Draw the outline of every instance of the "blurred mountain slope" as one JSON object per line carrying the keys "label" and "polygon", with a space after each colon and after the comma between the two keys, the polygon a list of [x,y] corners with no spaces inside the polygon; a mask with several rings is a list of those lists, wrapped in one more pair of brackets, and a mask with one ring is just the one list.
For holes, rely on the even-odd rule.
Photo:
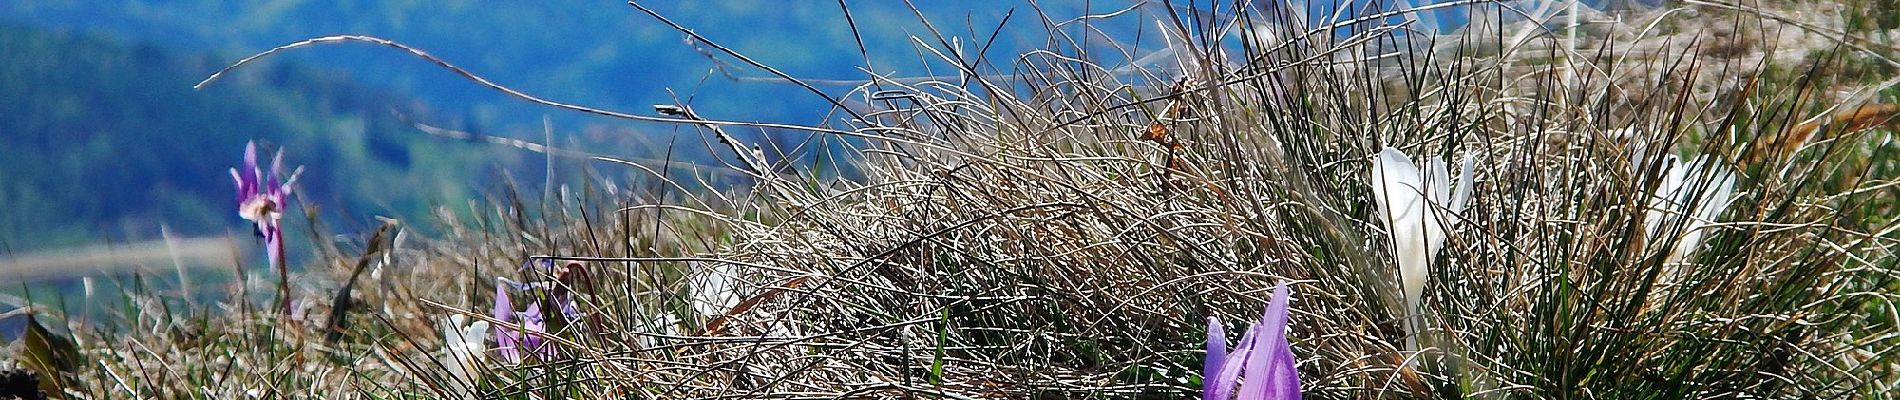
{"label": "blurred mountain slope", "polygon": [[503,165],[504,160],[486,156],[482,148],[424,137],[395,118],[395,113],[427,114],[419,105],[383,90],[369,90],[336,74],[281,63],[239,73],[232,80],[198,91],[190,87],[199,78],[222,65],[224,57],[179,52],[151,44],[133,44],[94,35],[0,26],[0,52],[10,59],[0,66],[0,121],[0,211],[0,244],[11,250],[119,239],[155,238],[162,223],[182,234],[215,234],[242,227],[232,210],[233,188],[227,169],[238,164],[246,141],[255,140],[271,149],[285,148],[287,165],[308,165],[298,193],[349,220],[377,214],[426,212],[432,203],[467,197],[485,165]]}

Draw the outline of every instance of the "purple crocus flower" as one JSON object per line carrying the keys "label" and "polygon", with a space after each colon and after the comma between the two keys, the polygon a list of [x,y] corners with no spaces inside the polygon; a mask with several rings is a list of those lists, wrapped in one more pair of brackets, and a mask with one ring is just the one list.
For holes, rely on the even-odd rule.
{"label": "purple crocus flower", "polygon": [[531,259],[522,265],[521,270],[530,277],[552,276],[558,278],[551,282],[539,282],[515,285],[526,289],[545,288],[554,303],[559,309],[568,324],[578,322],[584,316],[574,296],[573,287],[577,280],[584,280],[591,286],[591,279],[582,265],[577,262],[572,262],[558,269],[554,268],[552,259],[539,258]]}
{"label": "purple crocus flower", "polygon": [[[542,304],[538,301],[530,304],[526,311],[514,311],[508,292],[511,287],[524,286],[498,277],[493,315],[501,324],[497,325],[496,337],[497,343],[496,349],[504,360],[517,364],[523,361],[522,351],[525,351],[539,359],[544,360],[550,359],[554,354],[554,348],[548,341],[540,336],[546,332],[545,319],[541,311]],[[521,322],[518,326],[513,323],[518,317]]]}
{"label": "purple crocus flower", "polygon": [[[1290,291],[1282,281],[1275,288],[1270,302],[1261,320],[1243,335],[1239,344],[1231,353],[1227,352],[1223,328],[1217,318],[1210,317],[1206,360],[1203,371],[1203,400],[1297,400],[1301,398],[1300,386],[1295,362],[1285,335],[1288,319],[1288,306]],[[1243,385],[1240,380],[1242,375],[1249,380]],[[1240,387],[1238,395],[1232,393],[1236,386]]]}
{"label": "purple crocus flower", "polygon": [[255,142],[249,142],[246,147],[243,169],[231,168],[230,172],[237,187],[237,210],[240,217],[253,223],[255,234],[264,240],[269,263],[280,275],[279,291],[284,313],[289,314],[288,281],[280,221],[286,201],[297,178],[303,172],[301,167],[291,173],[288,178],[280,182],[282,166],[282,152],[277,153],[273,158],[269,174],[265,175],[257,163]]}
{"label": "purple crocus flower", "polygon": [[546,332],[546,326],[545,319],[541,311],[542,303],[536,302],[529,305],[525,311],[518,314],[521,318],[523,326],[521,348],[533,355],[538,359],[545,360],[552,358],[554,354],[554,349],[548,341],[541,337],[542,333]]}

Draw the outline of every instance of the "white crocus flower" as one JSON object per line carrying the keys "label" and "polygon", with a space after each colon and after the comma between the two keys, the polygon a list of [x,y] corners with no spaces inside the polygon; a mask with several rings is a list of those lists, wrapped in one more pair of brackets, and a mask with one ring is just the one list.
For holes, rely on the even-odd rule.
{"label": "white crocus flower", "polygon": [[737,268],[729,264],[722,263],[710,268],[702,268],[689,280],[691,293],[692,305],[696,311],[703,315],[711,317],[723,316],[735,306],[740,301],[737,287],[734,283]]}
{"label": "white crocus flower", "polygon": [[488,322],[479,320],[465,325],[466,316],[458,314],[444,319],[441,326],[444,341],[442,353],[437,360],[451,375],[452,381],[448,383],[461,398],[468,399],[477,398],[471,391],[474,385],[486,348],[486,342],[490,326]]}
{"label": "white crocus flower", "polygon": [[[669,311],[658,315],[648,321],[646,325],[649,332],[656,334],[660,334],[670,336],[679,336],[678,325],[681,319]],[[643,335],[638,337],[637,342],[643,349],[656,347],[662,342],[656,337]]]}
{"label": "white crocus flower", "polygon": [[1665,259],[1665,265],[1673,265],[1683,261],[1699,249],[1708,227],[1731,203],[1735,181],[1734,171],[1705,155],[1685,164],[1671,154],[1664,157],[1667,170],[1655,191],[1651,194],[1645,218],[1645,233],[1650,243],[1675,243]]}
{"label": "white crocus flower", "polygon": [[[1472,177],[1475,159],[1469,156],[1463,160],[1455,193],[1449,181],[1450,177],[1444,160],[1433,156],[1427,162],[1427,169],[1422,171],[1412,159],[1395,148],[1387,147],[1375,159],[1372,180],[1374,195],[1383,221],[1393,240],[1393,252],[1398,266],[1405,304],[1408,325],[1414,324],[1411,317],[1417,314],[1429,272],[1428,263],[1445,245],[1448,230],[1456,224],[1471,195]],[[1408,341],[1408,348],[1415,350],[1417,329],[1413,325]]]}
{"label": "white crocus flower", "polygon": [[1641,130],[1631,127],[1607,130],[1604,135],[1609,138],[1623,141],[1628,151],[1630,160],[1638,160],[1635,162],[1640,164],[1641,160],[1647,160],[1652,147],[1666,147],[1666,143],[1662,143],[1665,139],[1652,138]]}

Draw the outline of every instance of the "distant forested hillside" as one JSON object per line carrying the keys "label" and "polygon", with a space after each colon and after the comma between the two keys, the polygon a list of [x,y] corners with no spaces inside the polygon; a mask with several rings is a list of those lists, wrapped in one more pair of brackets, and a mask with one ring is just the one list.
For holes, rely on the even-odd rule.
{"label": "distant forested hillside", "polygon": [[[93,2],[47,0],[0,3],[0,55],[0,147],[0,246],[16,250],[117,238],[151,238],[161,223],[186,234],[214,233],[243,227],[232,213],[227,168],[236,163],[246,139],[288,150],[287,162],[309,166],[299,191],[340,221],[366,221],[371,214],[420,219],[433,203],[457,204],[500,185],[501,172],[540,184],[543,156],[503,146],[474,144],[425,135],[394,116],[400,112],[416,121],[483,134],[542,141],[543,117],[551,118],[555,144],[629,158],[666,159],[701,165],[716,164],[691,128],[630,124],[535,106],[495,93],[397,51],[358,43],[294,51],[246,69],[199,92],[190,85],[245,55],[298,39],[340,33],[376,35],[411,44],[510,86],[558,100],[633,112],[650,112],[650,104],[687,102],[707,117],[811,124],[824,123],[830,103],[794,85],[731,80],[714,68],[723,62],[735,76],[770,76],[707,49],[681,40],[684,35],[621,2],[357,1],[106,0]],[[947,66],[924,68],[910,35],[932,37],[900,3],[852,4],[869,57],[860,55],[857,41],[835,6],[773,7],[754,2],[654,2],[668,16],[760,61],[804,78],[861,79],[867,61],[878,73],[912,76],[955,71]],[[1009,9],[932,6],[966,24],[937,26],[947,35],[978,37],[991,33]],[[619,178],[638,175],[631,168],[557,159],[557,181],[579,182],[583,168],[601,168]],[[1005,34],[990,51],[1001,56],[1035,46]],[[737,130],[744,139],[795,134]],[[828,86],[822,89],[835,97],[851,88]],[[1017,17],[1012,24],[1037,24]]]}
{"label": "distant forested hillside", "polygon": [[233,212],[233,188],[227,169],[237,164],[247,140],[286,150],[286,163],[309,166],[300,183],[300,192],[337,221],[362,220],[377,214],[419,215],[436,202],[468,198],[476,180],[509,160],[490,156],[487,148],[424,136],[394,117],[396,113],[427,114],[421,107],[385,90],[368,90],[335,74],[281,63],[243,71],[231,79],[198,92],[190,86],[228,61],[229,57],[175,51],[148,43],[133,43],[94,35],[16,27],[0,27],[0,97],[0,175],[0,242],[10,251],[108,239],[155,238],[162,223],[181,234],[214,234],[243,227]]}
{"label": "distant forested hillside", "polygon": [[[691,100],[707,115],[811,124],[821,122],[827,102],[791,85],[731,82],[714,72],[715,63],[684,41],[683,35],[622,2],[578,0],[507,2],[466,0],[390,1],[111,0],[99,1],[39,0],[0,3],[0,20],[101,32],[237,56],[309,37],[337,34],[375,35],[413,45],[507,85],[560,100],[638,112],[655,103]],[[866,62],[836,3],[814,3],[791,6],[766,1],[653,1],[651,5],[678,22],[758,60],[805,78],[862,79],[859,67]],[[291,53],[288,58],[347,72],[365,83],[397,89],[426,100],[440,109],[460,110],[489,119],[498,126],[538,130],[544,109],[531,107],[467,83],[448,73],[388,49],[355,43]],[[909,35],[929,35],[902,2],[850,2],[873,64],[882,73],[922,75]],[[948,34],[967,36],[989,32],[1008,10],[1006,6],[926,5],[961,22],[967,14],[974,28],[959,24],[940,26]],[[769,75],[726,58],[736,74],[764,77]],[[994,48],[1023,48],[1008,39]],[[553,113],[558,122],[573,114]],[[832,87],[833,95],[850,88]],[[1017,18],[1019,24],[1038,23]]]}

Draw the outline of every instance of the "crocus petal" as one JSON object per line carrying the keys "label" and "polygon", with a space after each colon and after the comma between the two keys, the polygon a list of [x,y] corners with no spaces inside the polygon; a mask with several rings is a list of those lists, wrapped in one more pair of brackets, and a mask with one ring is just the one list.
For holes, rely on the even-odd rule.
{"label": "crocus petal", "polygon": [[521,345],[520,335],[509,328],[510,327],[503,326],[496,329],[495,334],[497,344],[495,349],[503,361],[512,364],[519,364],[521,361],[520,349]]}
{"label": "crocus petal", "polygon": [[278,203],[283,205],[285,199],[291,194],[295,183],[305,169],[299,165],[278,188],[276,193]]}
{"label": "crocus petal", "polygon": [[[1444,247],[1449,226],[1445,222],[1450,220],[1441,214],[1448,210],[1443,210],[1450,202],[1449,175],[1446,163],[1440,158],[1434,157],[1428,161],[1430,170],[1424,178],[1424,189],[1428,203],[1423,205],[1424,213],[1420,221],[1426,247],[1423,257],[1428,260],[1436,255]],[[1419,290],[1422,294],[1422,285]]]}
{"label": "crocus petal", "polygon": [[[503,359],[511,363],[520,363],[520,338],[519,333],[505,325],[498,328],[496,334],[497,344],[496,349]],[[496,293],[494,298],[493,317],[498,321],[504,324],[512,323],[514,312],[506,290],[508,286],[505,279],[497,278]]]}
{"label": "crocus petal", "polygon": [[445,342],[445,346],[455,345],[458,340],[462,338],[462,325],[465,321],[465,317],[461,315],[452,315],[440,324],[440,328]]}
{"label": "crocus petal", "polygon": [[1264,317],[1262,323],[1257,324],[1258,331],[1255,335],[1250,335],[1251,349],[1240,374],[1244,377],[1237,399],[1246,400],[1267,400],[1268,386],[1265,382],[1273,354],[1272,344],[1269,338],[1273,327],[1264,323]]}
{"label": "crocus petal", "polygon": [[256,152],[254,142],[247,142],[244,158],[244,164],[230,169],[230,173],[233,178],[237,190],[236,202],[241,207],[258,195],[258,175],[256,163]]}
{"label": "crocus petal", "polygon": [[1248,358],[1243,374],[1246,380],[1242,387],[1239,399],[1258,400],[1299,399],[1299,390],[1297,373],[1285,334],[1287,323],[1290,291],[1282,281],[1275,288],[1272,299],[1256,327],[1257,331],[1253,336],[1252,354]]}
{"label": "crocus petal", "polygon": [[1399,268],[1401,285],[1406,308],[1399,314],[1408,315],[1416,312],[1428,274],[1427,265],[1429,258],[1428,228],[1426,222],[1429,213],[1426,209],[1425,179],[1410,158],[1396,149],[1387,146],[1378,156],[1373,173],[1373,186],[1374,196],[1394,243],[1393,252]]}
{"label": "crocus petal", "polygon": [[547,274],[553,271],[552,259],[540,258],[532,258],[522,264],[517,268],[529,276],[537,276]]}
{"label": "crocus petal", "polygon": [[[1269,328],[1265,339],[1268,346],[1267,365],[1269,369],[1264,375],[1250,375],[1250,379],[1254,379],[1266,387],[1265,391],[1272,399],[1285,400],[1296,400],[1301,398],[1299,379],[1295,360],[1285,333],[1290,320],[1289,312],[1290,290],[1283,280],[1276,287],[1263,324]],[[1257,376],[1261,378],[1251,378]]]}
{"label": "crocus petal", "polygon": [[244,184],[240,185],[240,191],[243,198],[240,203],[251,201],[255,199],[259,195],[262,188],[259,187],[262,177],[262,173],[257,164],[256,159],[256,147],[254,142],[247,142],[242,172]]}
{"label": "crocus petal", "polygon": [[1632,126],[1608,130],[1604,132],[1606,138],[1623,141],[1629,153],[1629,158],[1633,167],[1638,169],[1645,158],[1650,141],[1646,134]]}
{"label": "crocus petal", "polygon": [[1428,163],[1430,170],[1424,178],[1423,187],[1429,202],[1423,206],[1425,212],[1419,222],[1426,237],[1426,258],[1435,257],[1443,248],[1448,238],[1448,231],[1457,225],[1472,193],[1472,175],[1476,160],[1468,154],[1461,163],[1460,174],[1457,178],[1458,187],[1451,187],[1452,179],[1445,161],[1434,156]]}
{"label": "crocus petal", "polygon": [[[680,318],[669,312],[656,316],[648,321],[645,326],[648,332],[676,337],[679,333],[677,328]],[[651,348],[656,346],[659,342],[654,336],[641,335],[636,339],[641,348]]]}
{"label": "crocus petal", "polygon": [[1428,171],[1425,172],[1422,188],[1430,204],[1441,206],[1450,204],[1450,194],[1447,188],[1451,178],[1448,171],[1447,163],[1442,158],[1432,157],[1427,160]]}
{"label": "crocus petal", "polygon": [[1268,355],[1268,371],[1257,381],[1258,385],[1264,387],[1264,399],[1289,400],[1298,400],[1302,397],[1296,363],[1290,351],[1290,346],[1283,342],[1274,347]]}
{"label": "crocus petal", "polygon": [[529,305],[526,311],[522,312],[523,322],[524,328],[532,332],[545,332],[545,319],[541,311],[541,303],[537,301]]}
{"label": "crocus petal", "polygon": [[562,313],[566,321],[573,323],[581,320],[583,316],[574,297],[571,293],[567,293],[556,299]]}
{"label": "crocus petal", "polygon": [[438,363],[450,373],[450,379],[448,383],[456,398],[469,399],[476,398],[471,390],[474,386],[482,355],[484,351],[483,347],[489,325],[486,321],[478,321],[465,327],[466,316],[457,314],[444,320],[441,328],[444,335],[444,345]]}
{"label": "crocus petal", "polygon": [[258,167],[256,153],[256,147],[254,142],[247,142],[244,158],[244,165],[246,168],[245,180],[249,182],[256,182],[261,172]]}
{"label": "crocus petal", "polygon": [[230,168],[229,172],[233,179],[236,190],[236,203],[240,205],[244,204],[251,195],[249,185],[253,184],[245,179],[237,168]]}
{"label": "crocus petal", "polygon": [[[276,166],[273,166],[273,171],[269,174],[264,176],[265,183],[262,189],[266,197],[273,197],[277,194],[280,187],[279,176],[275,170]],[[281,161],[281,153],[278,153],[277,159]]]}
{"label": "crocus petal", "polygon": [[1206,353],[1203,371],[1203,389],[1204,399],[1213,400],[1208,396],[1215,392],[1216,378],[1225,360],[1227,349],[1224,328],[1217,317],[1211,316],[1207,318],[1208,324],[1207,332]]}
{"label": "crocus petal", "polygon": [[1255,353],[1254,348],[1255,340],[1251,340],[1258,334],[1261,327],[1257,324],[1244,333],[1236,347],[1225,358],[1219,371],[1215,376],[1212,390],[1204,391],[1204,398],[1210,400],[1225,400],[1230,399],[1234,389],[1239,383],[1240,376],[1247,362]]}
{"label": "crocus petal", "polygon": [[1412,220],[1422,217],[1423,179],[1417,166],[1409,157],[1394,148],[1387,147],[1378,155],[1373,172],[1373,194],[1387,224],[1392,226],[1395,222]]}
{"label": "crocus petal", "polygon": [[269,174],[271,186],[278,186],[277,178],[281,176],[283,153],[280,148],[273,156],[273,159],[270,167]]}
{"label": "crocus petal", "polygon": [[692,305],[700,314],[713,317],[722,316],[729,311],[740,301],[735,286],[732,282],[735,267],[723,264],[710,268],[702,269],[696,279],[691,280],[691,291]]}
{"label": "crocus petal", "polygon": [[523,347],[533,355],[540,359],[545,360],[550,358],[555,354],[555,350],[551,344],[540,335],[546,331],[545,319],[541,311],[541,303],[537,301],[529,305],[527,311],[521,313],[524,332]]}
{"label": "crocus petal", "polygon": [[1666,224],[1666,219],[1670,218],[1669,211],[1671,202],[1668,198],[1674,190],[1670,185],[1669,175],[1674,171],[1666,171],[1662,180],[1651,194],[1648,202],[1648,206],[1644,213],[1644,244],[1646,249],[1653,249],[1655,244],[1663,240],[1660,235],[1662,227]]}
{"label": "crocus petal", "polygon": [[1674,205],[1679,194],[1684,172],[1675,156],[1671,155],[1665,155],[1662,160],[1664,172],[1656,188],[1652,193],[1649,202],[1649,207],[1645,214],[1645,235],[1652,242],[1660,240],[1659,232],[1670,217],[1670,211],[1679,208]]}
{"label": "crocus petal", "polygon": [[[1473,155],[1467,155],[1462,161],[1457,184],[1448,208],[1451,214],[1455,217],[1461,218],[1463,210],[1465,209],[1472,195],[1473,190],[1473,172],[1476,160]],[[1455,218],[1454,221],[1459,220]]]}
{"label": "crocus petal", "polygon": [[1707,225],[1715,220],[1731,204],[1735,179],[1733,170],[1705,155],[1685,164],[1677,161],[1672,155],[1667,159],[1669,168],[1650,200],[1650,208],[1646,211],[1645,230],[1649,243],[1668,243],[1674,238],[1674,243],[1665,259],[1665,264],[1675,264],[1688,258],[1700,249]]}
{"label": "crocus petal", "polygon": [[487,336],[490,326],[488,321],[477,321],[470,324],[467,329],[463,332],[463,343],[470,348],[473,349],[472,354],[478,355],[484,352]]}
{"label": "crocus petal", "polygon": [[1290,291],[1284,281],[1277,284],[1273,292],[1272,297],[1260,323],[1265,327],[1262,334],[1269,345],[1284,346],[1288,345],[1284,334],[1289,323]]}
{"label": "crocus petal", "polygon": [[1710,178],[1709,183],[1704,189],[1704,201],[1698,210],[1697,214],[1699,221],[1711,221],[1718,217],[1731,203],[1736,179],[1734,170],[1711,161],[1705,166],[1709,172]]}
{"label": "crocus petal", "polygon": [[505,279],[497,278],[496,293],[494,297],[494,303],[492,316],[500,322],[507,323],[512,321],[513,308],[507,291],[508,283]]}

